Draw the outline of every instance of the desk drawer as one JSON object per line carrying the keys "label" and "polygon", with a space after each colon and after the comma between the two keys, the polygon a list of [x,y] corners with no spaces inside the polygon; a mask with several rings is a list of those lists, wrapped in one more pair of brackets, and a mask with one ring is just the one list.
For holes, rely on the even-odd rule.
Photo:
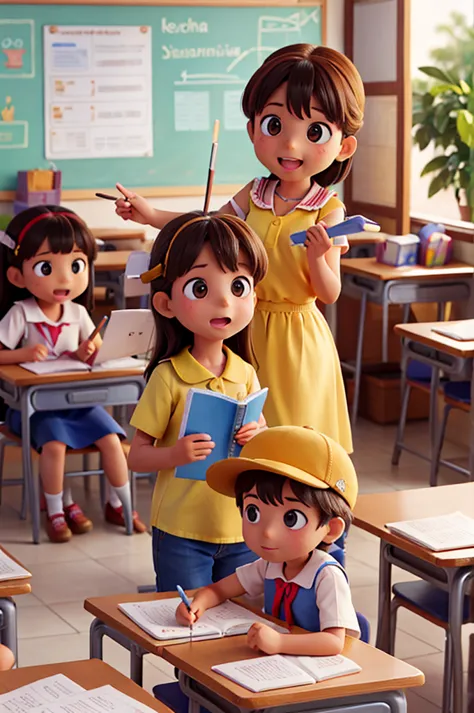
{"label": "desk drawer", "polygon": [[63,385],[53,388],[36,391],[31,398],[36,411],[55,410],[83,407],[88,407],[96,405],[108,406],[135,403],[139,400],[142,389],[138,381],[121,384],[120,383],[105,385],[100,384],[81,387],[81,388]]}

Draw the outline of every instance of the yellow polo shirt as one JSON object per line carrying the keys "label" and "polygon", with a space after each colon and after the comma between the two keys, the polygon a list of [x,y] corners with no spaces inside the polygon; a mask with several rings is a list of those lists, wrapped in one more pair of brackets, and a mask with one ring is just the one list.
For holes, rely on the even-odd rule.
{"label": "yellow polo shirt", "polygon": [[[131,418],[131,425],[156,439],[156,447],[168,447],[174,445],[178,439],[188,388],[210,389],[240,400],[260,389],[255,369],[224,346],[227,361],[222,375],[218,378],[193,358],[188,348],[168,360],[161,362],[155,369]],[[213,491],[206,482],[175,478],[173,469],[159,471],[153,495],[151,521],[152,525],[172,535],[219,544],[243,542],[241,517],[234,500]]]}

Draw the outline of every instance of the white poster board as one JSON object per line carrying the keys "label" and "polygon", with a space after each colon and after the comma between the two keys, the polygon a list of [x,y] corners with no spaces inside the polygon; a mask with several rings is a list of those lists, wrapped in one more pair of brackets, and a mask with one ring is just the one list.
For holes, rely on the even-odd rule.
{"label": "white poster board", "polygon": [[57,159],[153,156],[152,104],[151,26],[62,26],[46,25],[44,29],[45,125],[45,153],[47,159]]}

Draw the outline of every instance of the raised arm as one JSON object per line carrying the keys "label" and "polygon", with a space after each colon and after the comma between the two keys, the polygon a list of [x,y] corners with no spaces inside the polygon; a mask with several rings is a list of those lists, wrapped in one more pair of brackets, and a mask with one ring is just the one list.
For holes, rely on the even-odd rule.
{"label": "raised arm", "polygon": [[334,303],[338,299],[341,289],[340,264],[341,248],[333,247],[325,228],[339,223],[344,220],[344,209],[339,207],[325,216],[323,221],[310,228],[307,232],[306,244],[311,284],[315,294],[323,303],[328,304]]}

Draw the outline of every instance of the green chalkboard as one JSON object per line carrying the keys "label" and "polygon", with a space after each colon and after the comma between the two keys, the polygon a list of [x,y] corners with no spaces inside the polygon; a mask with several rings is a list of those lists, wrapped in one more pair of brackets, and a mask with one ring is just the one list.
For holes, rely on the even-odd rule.
{"label": "green chalkboard", "polygon": [[[278,6],[214,6],[132,5],[127,6],[97,5],[0,4],[0,192],[16,188],[16,171],[48,166],[45,155],[43,25],[130,26],[150,26],[152,31],[153,157],[73,159],[54,161],[63,175],[63,189],[107,188],[120,181],[129,186],[167,188],[186,186],[202,186],[206,181],[213,121],[217,118],[221,123],[216,171],[216,184],[242,184],[260,171],[245,129],[245,119],[238,108],[241,94],[247,80],[263,60],[276,48],[297,42],[322,43],[322,6],[318,4]],[[176,124],[177,103],[189,102],[189,114],[193,117],[194,99],[208,103],[209,128],[203,128],[202,116],[195,131],[191,120],[187,128]]]}

